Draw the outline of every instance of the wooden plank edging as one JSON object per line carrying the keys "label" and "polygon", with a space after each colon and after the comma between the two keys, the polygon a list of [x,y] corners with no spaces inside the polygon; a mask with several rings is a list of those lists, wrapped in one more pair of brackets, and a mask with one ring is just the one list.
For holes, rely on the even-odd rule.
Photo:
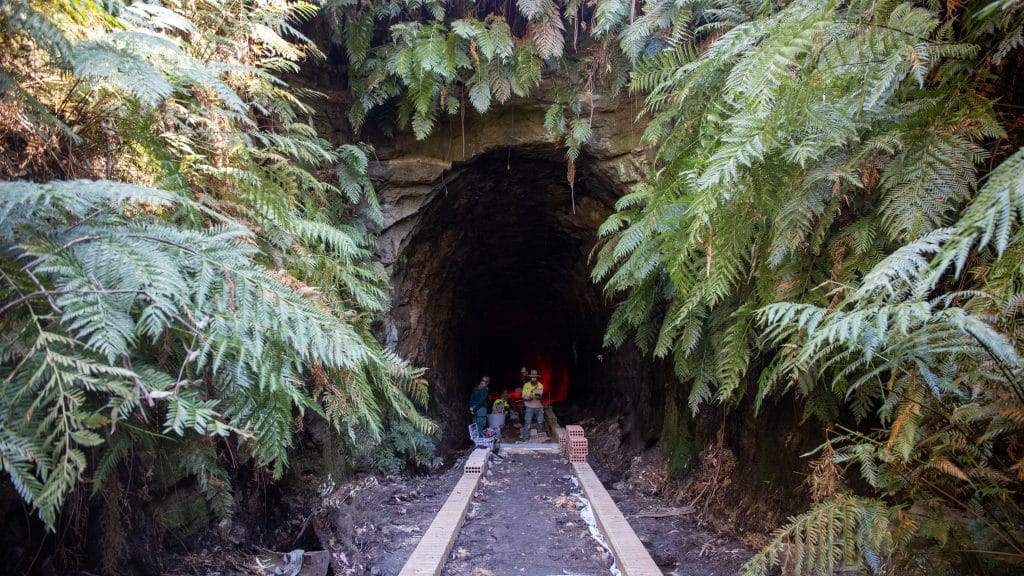
{"label": "wooden plank edging", "polygon": [[[464,521],[470,502],[483,474],[479,473],[464,473],[426,531],[400,572],[398,576],[439,576],[442,571]],[[475,449],[467,461],[480,462],[482,457],[481,473],[486,466],[486,461],[490,454],[490,449]]]}
{"label": "wooden plank edging", "polygon": [[[477,449],[467,460],[467,465],[472,463],[474,471],[463,474],[400,572],[398,576],[440,576],[463,523],[472,498],[485,469],[490,449]],[[571,462],[571,466],[590,505],[598,527],[602,534],[616,561],[616,566],[623,576],[663,576],[661,572],[588,463],[584,462]],[[565,433],[557,424],[557,420],[549,406],[547,422],[558,432]],[[474,472],[478,465],[481,472]]]}
{"label": "wooden plank edging", "polygon": [[662,572],[658,567],[588,463],[574,461],[571,465],[589,502],[597,524],[616,561],[616,566],[624,576],[662,576]]}

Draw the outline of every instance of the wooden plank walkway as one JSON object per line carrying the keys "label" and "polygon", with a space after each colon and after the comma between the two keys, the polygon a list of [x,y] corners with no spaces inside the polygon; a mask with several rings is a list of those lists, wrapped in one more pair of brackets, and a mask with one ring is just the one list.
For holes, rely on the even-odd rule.
{"label": "wooden plank walkway", "polygon": [[443,576],[549,576],[569,574],[579,576],[608,576],[613,557],[608,547],[590,535],[590,526],[597,531],[592,515],[587,519],[577,497],[582,498],[579,486],[559,453],[525,453],[502,460],[492,459],[488,473],[475,494],[468,514],[443,571]]}
{"label": "wooden plank walkway", "polygon": [[[491,450],[477,449],[470,456],[465,465],[465,472],[406,563],[398,576],[440,576],[463,523],[471,500],[485,470]],[[597,525],[614,557],[616,566],[623,576],[662,576],[661,572],[589,464],[585,462],[572,462],[571,467],[579,482],[585,497],[589,500]],[[501,448],[508,453],[546,452],[559,450],[559,444],[536,445],[522,444],[510,444]],[[546,419],[556,438],[564,434],[564,430],[559,427],[553,411],[548,407]]]}

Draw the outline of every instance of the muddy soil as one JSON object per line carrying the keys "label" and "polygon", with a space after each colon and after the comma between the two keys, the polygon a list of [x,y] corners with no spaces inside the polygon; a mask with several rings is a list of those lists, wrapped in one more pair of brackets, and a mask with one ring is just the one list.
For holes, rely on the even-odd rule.
{"label": "muddy soil", "polygon": [[[443,573],[450,576],[583,575],[610,574],[611,557],[590,535],[579,514],[579,501],[571,495],[578,492],[565,459],[554,455],[507,455],[492,460],[471,505],[468,516]],[[739,574],[742,564],[756,552],[737,538],[716,533],[700,526],[687,507],[671,507],[660,497],[616,486],[608,486],[609,492],[659,567],[668,575],[707,576],[730,576]],[[418,504],[406,506],[405,522],[419,530],[400,538],[391,529],[360,537],[361,553],[369,560],[366,571],[344,573],[396,576],[457,479],[465,459],[460,459],[453,470],[441,476],[414,479]],[[377,518],[382,519],[391,505],[384,503]],[[400,487],[380,485],[393,492]],[[363,499],[379,500],[367,493]]]}
{"label": "muddy soil", "polygon": [[298,548],[309,550],[327,550],[331,552],[331,574],[338,576],[397,575],[462,474],[465,455],[444,471],[427,476],[366,477],[339,485],[334,490],[292,510],[287,523],[279,528],[274,542],[253,542],[224,536],[219,530],[212,529],[188,545],[186,553],[174,555],[167,563],[166,576],[214,575],[219,576],[261,576],[269,572],[261,568],[282,553]]}
{"label": "muddy soil", "polygon": [[507,575],[540,576],[569,574],[578,575],[607,575],[612,562],[610,553],[590,536],[587,525],[580,515],[581,501],[574,495],[580,493],[565,459],[555,454],[517,454],[493,458],[472,500],[466,521],[455,544],[452,555],[444,569],[444,574],[451,576],[502,576]]}
{"label": "muddy soil", "polygon": [[[330,550],[334,575],[396,576],[462,474],[465,455],[442,473],[415,477],[364,478],[341,485],[328,496],[294,511],[278,542],[261,545],[219,537],[215,531],[188,547],[192,550],[165,564],[168,575],[217,574],[227,576],[263,574],[256,559],[269,557],[270,548],[283,553],[296,547]],[[497,576],[610,574],[611,557],[590,535],[579,515],[578,502],[572,495],[576,491],[566,459],[553,455],[503,455],[504,459],[493,459],[476,493],[468,517],[444,571],[448,575]],[[700,527],[685,508],[671,508],[659,497],[636,492],[617,483],[608,490],[665,575],[714,576],[734,575],[754,552],[735,538],[719,535]]]}

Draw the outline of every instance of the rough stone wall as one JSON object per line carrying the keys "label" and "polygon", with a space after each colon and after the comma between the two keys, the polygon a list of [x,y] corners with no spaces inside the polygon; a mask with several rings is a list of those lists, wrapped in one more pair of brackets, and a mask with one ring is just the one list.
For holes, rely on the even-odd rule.
{"label": "rough stone wall", "polygon": [[[301,77],[288,80],[294,86],[303,85],[328,95],[320,104],[320,134],[334,142],[368,141],[377,147],[371,172],[385,216],[377,253],[391,274],[394,287],[392,309],[380,333],[387,342],[412,361],[431,368],[431,415],[440,420],[464,418],[461,389],[436,385],[457,375],[436,364],[452,346],[477,347],[479,342],[454,342],[449,327],[464,321],[467,312],[439,288],[452,279],[451,271],[430,267],[429,262],[446,257],[461,241],[456,231],[442,231],[429,246],[410,247],[422,232],[428,209],[460,175],[483,157],[510,151],[564,164],[564,149],[551,142],[543,124],[543,115],[552,102],[550,81],[528,99],[514,99],[482,116],[467,106],[463,117],[442,116],[432,136],[419,142],[407,132],[384,134],[382,128],[394,120],[369,118],[360,135],[354,136],[345,116],[351,101],[344,89],[345,72],[332,57],[321,64],[308,66]],[[746,505],[729,506],[735,514],[751,513],[750,522],[757,523],[765,505],[781,494],[789,501],[799,482],[795,470],[803,464],[798,457],[810,443],[820,442],[821,435],[814,423],[802,423],[796,400],[788,397],[764,409],[756,418],[748,402],[728,413],[708,405],[695,417],[687,406],[688,385],[678,382],[667,362],[655,362],[630,347],[606,353],[598,369],[609,377],[588,383],[587,393],[602,399],[603,406],[584,406],[579,414],[599,416],[600,409],[627,414],[620,435],[634,447],[651,446],[656,439],[674,476],[689,476],[702,449],[714,439],[722,420],[726,420],[724,439],[736,456],[738,472],[727,497],[732,504],[745,499]],[[644,99],[622,95],[613,100],[600,98],[593,100],[593,136],[578,167],[577,189],[606,190],[619,197],[637,184],[651,155],[638,147],[643,128],[634,122]],[[609,209],[606,197],[579,198],[578,211],[595,216]],[[309,31],[328,46],[323,28]],[[594,318],[598,333],[604,329],[603,318]],[[447,317],[447,324],[430,320]]]}
{"label": "rough stone wall", "polygon": [[[537,156],[557,159],[564,158],[564,148],[552,142],[552,137],[544,127],[544,113],[552,103],[543,89],[536,98],[516,100],[482,115],[468,111],[464,118],[444,117],[430,137],[419,142],[407,132],[374,142],[378,160],[371,163],[370,174],[377,188],[385,219],[380,238],[379,254],[387,267],[393,265],[416,226],[423,207],[445,189],[445,179],[451,179],[459,170],[487,153],[514,150],[528,150]],[[592,140],[584,146],[578,177],[600,179],[606,186],[625,193],[638,183],[650,158],[650,152],[638,145],[643,126],[636,123],[636,107],[625,104],[630,100],[595,97],[593,101]]]}
{"label": "rough stone wall", "polygon": [[[553,102],[551,85],[545,85],[530,99],[516,99],[483,115],[467,109],[464,117],[442,117],[432,135],[421,142],[405,131],[392,135],[374,134],[369,124],[360,139],[369,140],[376,150],[369,170],[384,216],[377,254],[391,275],[395,287],[391,310],[382,329],[386,342],[412,361],[431,368],[431,414],[446,424],[461,420],[462,388],[446,382],[461,376],[444,359],[451,346],[475,346],[475,342],[453,342],[452,326],[468,320],[449,287],[454,280],[450,267],[434,265],[433,259],[452,258],[465,235],[454,229],[427,231],[424,226],[438,226],[436,220],[425,223],[425,215],[440,196],[447,195],[458,183],[479,178],[477,164],[483,159],[493,163],[504,155],[521,163],[536,160],[538,171],[537,196],[560,194],[567,190],[565,150],[544,127],[544,113]],[[590,271],[586,261],[597,238],[596,229],[612,210],[616,199],[634,188],[639,183],[652,154],[638,144],[644,126],[636,121],[640,102],[623,95],[616,99],[597,97],[583,105],[590,118],[593,135],[577,162],[573,211],[558,212],[544,225],[557,228],[578,242],[580,270]],[[598,388],[615,387],[638,387],[637,394],[607,394],[611,397],[629,398],[632,411],[642,415],[648,435],[661,416],[645,406],[636,408],[634,400],[652,396],[643,381],[645,369],[638,370],[636,351],[624,351],[617,360],[613,351],[604,368],[621,376],[608,374],[606,381],[589,383]],[[599,343],[608,308],[596,286],[591,293],[582,294],[593,317],[595,339]],[[326,132],[339,141],[351,141],[346,120],[341,116],[344,106],[326,112]],[[459,202],[446,202],[448,209],[461,210]],[[429,236],[429,249],[410,244],[421,243]],[[586,275],[573,281],[587,285]]]}
{"label": "rough stone wall", "polygon": [[[424,227],[438,225],[430,209],[459,211],[472,200],[436,201],[447,193],[459,194],[480,177],[477,164],[503,158],[533,159],[549,168],[538,169],[537,194],[557,194],[556,186],[564,184],[564,148],[554,143],[543,125],[545,112],[552,102],[543,89],[539,96],[514,101],[482,115],[467,110],[465,117],[444,117],[431,137],[418,142],[408,132],[389,136],[364,135],[376,148],[376,158],[369,167],[385,217],[377,253],[392,275],[395,292],[384,335],[390,345],[412,361],[431,368],[431,414],[457,435],[456,421],[462,423],[463,393],[471,382],[449,382],[462,376],[445,358],[452,346],[475,347],[477,342],[458,341],[451,326],[467,322],[467,312],[447,286],[459,279],[450,266],[436,264],[441,259],[453,257],[466,238],[456,226],[461,216],[457,213],[441,219],[443,229],[430,233],[429,245],[423,247]],[[583,415],[624,414],[621,441],[639,450],[658,441],[673,474],[687,475],[721,423],[722,412],[709,408],[696,418],[688,414],[685,387],[676,382],[669,368],[629,347],[606,352],[586,390],[596,401],[583,407]],[[756,418],[746,406],[727,416],[725,440],[739,461],[727,498],[736,505],[722,511],[732,525],[760,528],[779,519],[762,517],[763,522],[742,522],[731,516],[744,511],[762,514],[769,500],[777,510],[789,510],[800,498],[795,470],[802,466],[797,456],[817,434],[813,426],[800,426],[789,399]],[[593,136],[577,165],[576,214],[557,209],[550,223],[580,241],[579,259],[584,262],[596,238],[596,228],[611,211],[615,200],[638,185],[652,153],[638,145],[643,127],[635,122],[639,104],[624,97],[614,100],[594,99],[592,121]],[[590,301],[583,308],[609,310],[608,302]],[[598,339],[607,316],[593,320]],[[785,437],[775,437],[777,427],[794,430]],[[343,119],[336,119],[336,132],[347,130]],[[593,293],[581,291],[579,297],[595,300]],[[561,166],[559,174],[550,173],[552,163]],[[447,437],[444,445],[456,444],[458,439]]]}

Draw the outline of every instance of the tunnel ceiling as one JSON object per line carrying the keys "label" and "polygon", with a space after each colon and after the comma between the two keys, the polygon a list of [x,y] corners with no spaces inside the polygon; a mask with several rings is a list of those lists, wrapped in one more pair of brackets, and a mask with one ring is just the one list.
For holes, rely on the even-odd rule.
{"label": "tunnel ceiling", "polygon": [[592,246],[596,226],[607,216],[612,196],[582,186],[577,189],[576,211],[573,215],[572,193],[565,181],[565,164],[516,156],[515,160],[491,157],[480,160],[447,185],[448,193],[434,208],[439,212],[435,221],[446,229],[459,230],[458,265],[452,272],[459,276],[454,293],[459,299],[482,305],[497,299],[509,302],[519,302],[550,309],[558,306],[573,298],[566,297],[581,283],[587,284],[586,254]]}

